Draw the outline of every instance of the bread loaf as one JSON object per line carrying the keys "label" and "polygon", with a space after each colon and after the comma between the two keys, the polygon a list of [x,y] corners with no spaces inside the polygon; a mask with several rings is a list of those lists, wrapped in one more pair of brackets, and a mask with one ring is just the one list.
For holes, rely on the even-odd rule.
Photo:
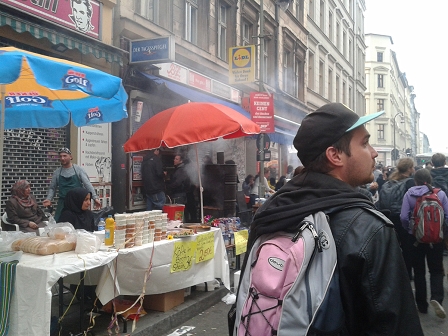
{"label": "bread loaf", "polygon": [[76,244],[72,242],[65,240],[56,239],[52,239],[48,237],[33,237],[31,238],[21,239],[17,240],[12,243],[12,248],[17,251],[20,250],[24,252],[31,253],[39,255],[46,255],[70,251],[75,249]]}

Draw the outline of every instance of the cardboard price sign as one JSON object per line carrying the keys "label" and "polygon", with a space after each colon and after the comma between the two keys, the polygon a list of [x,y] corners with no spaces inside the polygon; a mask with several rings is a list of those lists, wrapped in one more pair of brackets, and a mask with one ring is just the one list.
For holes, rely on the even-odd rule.
{"label": "cardboard price sign", "polygon": [[171,273],[189,270],[192,266],[196,249],[196,241],[191,241],[187,242],[174,242],[174,250],[170,270]]}
{"label": "cardboard price sign", "polygon": [[238,255],[239,255],[246,252],[247,251],[248,231],[249,230],[240,230],[242,231],[234,232],[235,242],[235,254]]}
{"label": "cardboard price sign", "polygon": [[214,258],[214,235],[213,231],[208,233],[204,234],[198,236],[196,241],[197,245],[196,252],[196,263],[198,263],[206,261]]}

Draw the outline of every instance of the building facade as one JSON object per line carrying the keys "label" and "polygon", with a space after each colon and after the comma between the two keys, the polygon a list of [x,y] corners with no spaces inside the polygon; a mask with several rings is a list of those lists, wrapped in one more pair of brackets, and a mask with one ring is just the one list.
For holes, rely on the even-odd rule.
{"label": "building facade", "polygon": [[361,116],[366,113],[365,106],[364,93],[366,89],[365,82],[364,65],[365,59],[364,22],[365,0],[351,0],[327,1],[321,0],[307,0],[308,21],[306,26],[309,32],[308,39],[307,92],[307,106],[312,111],[329,102],[340,102],[348,106]]}
{"label": "building facade", "polygon": [[392,37],[386,35],[366,34],[365,39],[367,47],[365,68],[367,88],[366,95],[366,108],[368,114],[380,111],[386,111],[383,115],[367,125],[371,136],[371,143],[378,152],[377,161],[385,165],[395,166],[397,159],[410,156],[415,157],[416,152],[420,146],[419,129],[419,116],[414,103],[415,94],[413,92],[413,87],[409,85],[405,73],[400,70],[396,54],[393,50],[393,42]]}
{"label": "building facade", "polygon": [[[115,8],[113,30],[114,44],[127,51],[135,41],[169,36],[174,39],[174,58],[164,62],[150,62],[125,65],[122,74],[125,85],[130,94],[130,104],[128,124],[113,124],[114,142],[113,154],[116,159],[112,167],[115,185],[120,186],[113,196],[121,204],[126,204],[127,209],[142,207],[140,182],[131,180],[134,158],[123,153],[121,146],[141,124],[155,114],[170,107],[191,101],[218,102],[229,106],[250,118],[248,100],[252,92],[264,91],[274,96],[274,130],[269,135],[271,142],[271,159],[266,162],[271,168],[277,179],[285,172],[288,164],[298,165],[298,160],[291,148],[293,139],[302,119],[310,111],[306,104],[305,73],[307,49],[306,11],[304,1],[290,1],[288,9],[283,10],[277,1],[231,0],[119,0]],[[246,174],[257,174],[259,169],[256,157],[256,137],[233,140],[227,140],[225,144],[217,143],[201,144],[200,155],[208,154],[215,158],[217,152],[225,151],[225,159],[237,162],[239,181],[243,180]],[[255,78],[253,82],[229,84],[229,47],[255,45]],[[129,196],[118,190],[133,190]],[[137,106],[143,106],[142,111],[137,111]],[[263,38],[263,50],[259,47]],[[263,23],[259,20],[263,12]],[[128,168],[122,169],[123,163]]]}

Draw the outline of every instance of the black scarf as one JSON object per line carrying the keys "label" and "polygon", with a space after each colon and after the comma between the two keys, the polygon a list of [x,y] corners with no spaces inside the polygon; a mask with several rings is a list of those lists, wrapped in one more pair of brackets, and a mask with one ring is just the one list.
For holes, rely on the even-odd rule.
{"label": "black scarf", "polygon": [[368,198],[346,183],[329,175],[311,172],[304,172],[295,177],[282,187],[277,193],[270,197],[257,212],[251,225],[247,251],[249,251],[257,238],[263,234],[281,231],[291,232],[297,229],[300,223],[306,216],[321,211],[328,213],[333,209],[341,209],[350,205],[359,204],[363,206],[375,208]]}

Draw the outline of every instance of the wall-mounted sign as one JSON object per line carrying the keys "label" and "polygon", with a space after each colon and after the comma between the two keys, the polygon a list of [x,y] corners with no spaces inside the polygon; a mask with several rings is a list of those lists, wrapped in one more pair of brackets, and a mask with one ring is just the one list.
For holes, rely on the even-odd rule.
{"label": "wall-mounted sign", "polygon": [[249,46],[229,48],[229,84],[233,84],[246,83],[253,82],[255,77],[255,45],[249,45]]}
{"label": "wall-mounted sign", "polygon": [[29,13],[42,19],[48,21],[64,26],[86,35],[99,39],[101,11],[101,7],[99,1],[93,0],[76,0],[62,1],[54,0],[50,1],[23,0],[19,1],[15,0],[4,0],[1,2],[21,11]]}
{"label": "wall-mounted sign", "polygon": [[131,41],[130,46],[130,63],[140,63],[144,62],[149,63],[157,63],[170,62],[175,60],[175,41],[173,36],[166,36],[151,39],[135,40]]}
{"label": "wall-mounted sign", "polygon": [[111,149],[111,123],[106,123],[104,124],[98,124],[90,126],[86,126],[78,128],[78,163],[87,173],[91,182],[111,182],[111,160],[112,156]]}
{"label": "wall-mounted sign", "polygon": [[261,133],[271,133],[275,132],[274,121],[274,99],[273,94],[269,94],[264,92],[250,92],[250,109],[251,117],[252,121],[259,125],[261,129]]}
{"label": "wall-mounted sign", "polygon": [[173,63],[162,63],[157,65],[159,68],[159,75],[184,84],[189,85],[189,86],[230,100],[239,104],[241,100],[241,92],[238,90],[230,86],[198,73],[176,63],[172,62]]}

